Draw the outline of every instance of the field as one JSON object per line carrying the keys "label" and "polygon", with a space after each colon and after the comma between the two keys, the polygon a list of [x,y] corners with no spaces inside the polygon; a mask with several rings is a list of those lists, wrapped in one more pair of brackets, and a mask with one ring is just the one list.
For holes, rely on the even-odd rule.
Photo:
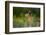
{"label": "field", "polygon": [[18,7],[13,7],[13,28],[17,28],[24,27],[39,27],[40,25],[40,8],[30,8]]}

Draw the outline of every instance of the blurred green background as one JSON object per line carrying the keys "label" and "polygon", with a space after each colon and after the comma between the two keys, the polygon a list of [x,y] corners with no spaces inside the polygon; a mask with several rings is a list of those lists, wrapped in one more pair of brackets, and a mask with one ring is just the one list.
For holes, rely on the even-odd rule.
{"label": "blurred green background", "polygon": [[39,27],[40,25],[40,8],[29,8],[25,7],[27,8],[23,7],[13,7],[13,28],[17,28],[24,27]]}

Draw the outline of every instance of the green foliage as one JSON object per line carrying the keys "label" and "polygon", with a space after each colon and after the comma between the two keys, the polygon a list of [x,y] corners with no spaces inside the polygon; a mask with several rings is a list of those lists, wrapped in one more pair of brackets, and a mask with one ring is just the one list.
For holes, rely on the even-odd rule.
{"label": "green foliage", "polygon": [[[28,20],[26,17],[30,16],[28,15],[32,16],[32,22],[31,26],[34,27],[40,26],[40,8],[26,8],[22,7],[24,8],[20,7],[13,7],[13,27],[29,27],[30,23],[29,25]],[[31,13],[32,14],[29,14],[29,10]],[[27,14],[27,16],[24,15]]]}
{"label": "green foliage", "polygon": [[34,15],[38,17],[40,17],[40,8],[32,8],[32,13],[33,17]]}

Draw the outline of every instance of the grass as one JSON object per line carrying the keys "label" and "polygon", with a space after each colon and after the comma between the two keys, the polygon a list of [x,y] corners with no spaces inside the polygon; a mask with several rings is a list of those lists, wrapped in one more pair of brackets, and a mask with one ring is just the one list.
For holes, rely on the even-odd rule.
{"label": "grass", "polygon": [[39,27],[40,25],[40,19],[38,17],[32,16],[32,18],[31,23],[29,23],[27,18],[22,16],[20,17],[13,16],[13,26],[14,28],[21,27]]}

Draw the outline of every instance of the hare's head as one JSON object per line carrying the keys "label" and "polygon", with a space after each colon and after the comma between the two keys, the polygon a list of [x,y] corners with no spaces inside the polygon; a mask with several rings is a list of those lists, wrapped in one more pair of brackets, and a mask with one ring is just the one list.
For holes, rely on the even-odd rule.
{"label": "hare's head", "polygon": [[31,14],[32,14],[30,10],[26,12],[25,11],[25,16],[31,16]]}

